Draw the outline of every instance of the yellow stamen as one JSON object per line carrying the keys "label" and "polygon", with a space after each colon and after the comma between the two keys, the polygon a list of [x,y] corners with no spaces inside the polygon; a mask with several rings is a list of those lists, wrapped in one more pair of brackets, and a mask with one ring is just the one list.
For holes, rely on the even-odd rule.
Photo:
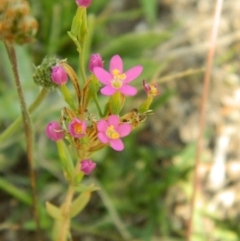
{"label": "yellow stamen", "polygon": [[79,123],[75,123],[74,125],[74,129],[75,133],[80,134],[82,133],[82,125]]}
{"label": "yellow stamen", "polygon": [[114,139],[118,139],[119,138],[119,134],[115,129],[113,125],[112,125],[108,127],[106,131],[106,134],[109,138]]}
{"label": "yellow stamen", "polygon": [[126,74],[124,73],[121,74],[119,70],[118,69],[114,69],[113,71],[112,69],[113,79],[111,82],[112,86],[117,89],[121,87],[123,83],[122,81],[126,78]]}

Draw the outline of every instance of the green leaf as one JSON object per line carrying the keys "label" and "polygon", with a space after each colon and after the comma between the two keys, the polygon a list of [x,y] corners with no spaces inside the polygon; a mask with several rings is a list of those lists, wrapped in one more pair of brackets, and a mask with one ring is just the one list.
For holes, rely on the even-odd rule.
{"label": "green leaf", "polygon": [[98,187],[94,185],[96,184],[92,184],[88,186],[83,184],[79,184],[79,185],[75,187],[75,191],[82,193],[83,192],[90,192],[95,191],[101,189]]}
{"label": "green leaf", "polygon": [[46,202],[46,208],[49,215],[54,219],[58,219],[58,220],[62,218],[61,210],[57,207],[53,205],[49,202]]}
{"label": "green leaf", "polygon": [[73,202],[70,209],[70,217],[72,218],[79,214],[84,208],[87,204],[89,202],[90,196],[91,193],[89,192],[83,192],[85,193],[81,193]]}

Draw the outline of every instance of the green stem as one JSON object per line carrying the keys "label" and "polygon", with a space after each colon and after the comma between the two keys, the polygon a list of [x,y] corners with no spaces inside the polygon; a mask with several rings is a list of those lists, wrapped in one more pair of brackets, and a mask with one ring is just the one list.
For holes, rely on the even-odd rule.
{"label": "green stem", "polygon": [[80,62],[80,69],[83,80],[83,83],[86,83],[87,77],[86,79],[85,66],[85,45],[87,38],[87,30],[88,32],[87,25],[87,16],[86,9],[83,9],[83,18],[82,16],[83,25],[82,27],[84,31],[82,34],[82,36],[79,36],[79,40],[80,39],[82,38],[81,45],[81,52],[79,52],[80,56],[79,58]]}
{"label": "green stem", "polygon": [[99,113],[100,117],[103,117],[103,115],[99,102],[98,103],[97,95],[94,94],[93,97],[93,99],[95,103]]}
{"label": "green stem", "polygon": [[65,85],[61,85],[60,88],[64,97],[65,100],[71,108],[75,111],[77,110],[76,106],[75,105],[72,97],[66,85],[64,84]]}
{"label": "green stem", "polygon": [[[12,135],[17,132],[22,122],[22,116],[20,116],[3,132],[0,136],[0,144],[4,142]],[[48,89],[46,88],[42,88],[41,92],[39,94],[32,104],[30,106],[28,109],[29,113],[33,113],[36,109],[39,106],[46,96],[48,92]]]}
{"label": "green stem", "polygon": [[84,52],[85,44],[83,43],[81,52],[79,53],[80,69],[83,81],[83,83],[86,83],[86,79],[88,78],[86,78],[85,67],[85,63]]}
{"label": "green stem", "polygon": [[6,42],[5,44],[8,54],[11,63],[14,76],[14,79],[17,91],[21,109],[24,127],[26,141],[27,161],[28,159],[29,171],[30,181],[32,193],[33,207],[33,214],[35,221],[37,229],[38,239],[40,241],[41,239],[41,234],[39,216],[37,208],[36,182],[36,179],[33,164],[34,163],[33,156],[34,135],[33,130],[31,118],[28,110],[26,104],[18,72],[17,59],[15,50],[14,46]]}
{"label": "green stem", "polygon": [[70,226],[71,222],[70,213],[70,209],[72,202],[72,201],[74,194],[74,185],[71,183],[69,183],[69,186],[66,198],[64,203],[62,207],[63,209],[63,217],[60,228],[61,228],[60,235],[57,240],[58,241],[66,241],[68,240],[68,236],[70,236]]}

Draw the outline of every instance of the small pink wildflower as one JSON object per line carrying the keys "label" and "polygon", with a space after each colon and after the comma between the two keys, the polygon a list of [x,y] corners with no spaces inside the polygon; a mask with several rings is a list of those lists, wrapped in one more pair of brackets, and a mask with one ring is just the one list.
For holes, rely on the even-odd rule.
{"label": "small pink wildflower", "polygon": [[117,91],[121,92],[124,95],[129,96],[133,96],[137,93],[137,89],[129,85],[128,84],[140,75],[142,71],[143,67],[139,65],[136,66],[130,69],[124,73],[123,70],[123,62],[120,56],[119,55],[115,55],[111,58],[110,63],[110,71],[108,72],[102,68],[100,67],[95,67],[93,70],[94,73],[101,83],[102,83],[106,86],[101,89],[101,93],[104,95],[110,96],[112,95]]}
{"label": "small pink wildflower", "polygon": [[93,160],[88,159],[84,159],[86,160],[82,160],[80,163],[81,165],[81,169],[80,169],[84,174],[88,175],[95,169],[96,165],[97,164],[91,161]]}
{"label": "small pink wildflower", "polygon": [[67,73],[65,71],[60,65],[56,65],[58,66],[54,66],[50,69],[52,69],[51,78],[54,83],[58,85],[62,85],[67,83],[68,79]]}
{"label": "small pink wildflower", "polygon": [[93,72],[93,70],[95,67],[99,67],[103,68],[103,63],[101,55],[97,53],[98,54],[93,54],[90,56],[89,65],[88,67],[90,72]]}
{"label": "small pink wildflower", "polygon": [[117,151],[121,151],[124,149],[124,145],[121,139],[119,138],[122,137],[127,136],[130,132],[131,131],[131,127],[129,124],[125,123],[120,123],[119,117],[116,115],[110,115],[107,120],[100,120],[97,124],[98,133],[98,137],[101,142],[105,144],[109,143],[112,148]]}
{"label": "small pink wildflower", "polygon": [[85,121],[82,121],[76,118],[75,117],[71,123],[70,121],[69,127],[69,131],[70,135],[76,138],[81,138],[85,136],[86,134],[86,130],[87,126]]}
{"label": "small pink wildflower", "polygon": [[93,0],[76,0],[77,5],[80,7],[85,7],[86,8],[90,6],[92,1]]}
{"label": "small pink wildflower", "polygon": [[53,141],[57,142],[58,141],[64,138],[64,133],[61,127],[58,122],[54,121],[49,123],[48,124],[46,128],[46,133],[47,137]]}
{"label": "small pink wildflower", "polygon": [[160,94],[160,92],[159,92],[157,84],[147,84],[145,80],[143,80],[143,86],[148,95],[149,96],[154,97]]}

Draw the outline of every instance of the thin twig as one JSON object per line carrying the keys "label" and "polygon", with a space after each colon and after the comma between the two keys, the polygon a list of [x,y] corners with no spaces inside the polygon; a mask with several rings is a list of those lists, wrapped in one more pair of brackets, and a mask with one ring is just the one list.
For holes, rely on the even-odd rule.
{"label": "thin twig", "polygon": [[214,55],[219,25],[220,20],[223,1],[224,0],[217,0],[216,3],[216,7],[214,17],[214,21],[211,35],[209,51],[208,52],[206,67],[206,70],[204,78],[204,82],[201,100],[200,114],[199,125],[199,138],[198,136],[196,155],[194,172],[193,183],[193,190],[191,202],[190,207],[190,218],[187,233],[187,241],[191,241],[192,240],[194,215],[196,203],[196,197],[200,190],[200,186],[198,173],[198,169],[201,157],[202,151],[203,140],[205,125],[206,107],[209,89],[210,78],[212,66]]}
{"label": "thin twig", "polygon": [[25,101],[19,76],[18,71],[17,63],[17,59],[15,49],[11,44],[5,43],[9,58],[11,63],[14,76],[14,79],[17,90],[18,95],[20,104],[23,121],[25,134],[26,141],[27,157],[29,168],[30,181],[32,193],[33,205],[33,214],[35,221],[37,230],[38,240],[41,241],[41,234],[39,216],[37,206],[36,184],[36,180],[35,173],[33,167],[33,145],[34,141],[32,123]]}

